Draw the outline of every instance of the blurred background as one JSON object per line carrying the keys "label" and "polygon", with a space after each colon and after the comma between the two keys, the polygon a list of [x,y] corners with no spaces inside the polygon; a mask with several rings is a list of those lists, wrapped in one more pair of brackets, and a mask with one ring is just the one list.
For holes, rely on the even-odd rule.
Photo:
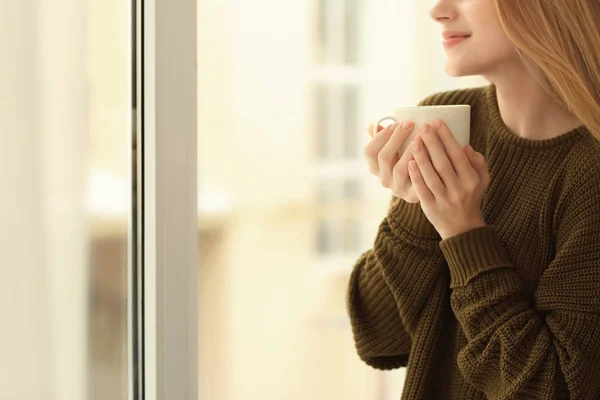
{"label": "blurred background", "polygon": [[[198,0],[198,110],[199,392],[201,400],[276,399],[399,399],[405,370],[380,372],[359,361],[345,308],[347,281],[357,257],[371,246],[392,195],[368,171],[362,152],[368,141],[367,126],[401,106],[412,106],[433,92],[485,85],[482,77],[449,78],[445,75],[441,28],[427,14],[436,1],[364,0],[209,0]],[[0,316],[7,326],[0,330],[0,399],[127,399],[128,376],[128,271],[131,255],[131,235],[134,133],[132,46],[133,17],[131,0],[3,0],[0,15],[0,50],[5,61],[0,67],[0,221],[5,229],[0,232]]]}

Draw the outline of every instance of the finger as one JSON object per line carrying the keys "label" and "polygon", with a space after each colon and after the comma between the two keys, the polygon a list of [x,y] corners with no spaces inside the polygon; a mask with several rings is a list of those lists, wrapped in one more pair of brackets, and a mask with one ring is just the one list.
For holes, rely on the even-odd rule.
{"label": "finger", "polygon": [[433,126],[438,135],[439,139],[443,145],[448,158],[456,174],[459,178],[464,178],[473,172],[470,169],[470,163],[459,143],[443,120],[438,119],[433,121]]}
{"label": "finger", "polygon": [[388,126],[377,133],[374,137],[365,147],[364,152],[369,168],[370,172],[375,175],[379,175],[379,166],[378,157],[379,153],[389,138],[391,126]]}
{"label": "finger", "polygon": [[481,160],[477,155],[478,154],[470,145],[466,145],[464,148],[464,152],[468,159],[471,164],[472,167],[477,170],[477,165],[480,164]]}
{"label": "finger", "polygon": [[374,134],[384,129],[384,127],[380,125],[377,125],[377,128],[375,132],[375,124],[371,123],[368,127],[367,132],[370,138],[373,138]]}
{"label": "finger", "polygon": [[[447,154],[443,144],[434,129],[428,124],[423,124],[420,130],[420,134],[430,155],[430,159],[437,175],[441,180],[445,188],[455,188],[458,184],[458,177],[455,172],[451,162]],[[427,180],[427,171],[422,172]]]}
{"label": "finger", "polygon": [[411,121],[404,121],[398,125],[388,143],[385,149],[387,151],[392,151],[398,153],[398,150],[407,139],[412,133],[414,128],[414,123]]}
{"label": "finger", "polygon": [[470,144],[468,144],[463,147],[463,151],[465,155],[466,155],[470,162],[474,161],[476,159],[472,156],[474,155],[474,151]]}
{"label": "finger", "polygon": [[485,187],[487,188],[491,179],[490,175],[489,170],[485,161],[485,157],[480,153],[475,151],[469,146],[470,150],[466,152],[468,156],[471,161],[471,164],[479,176]]}
{"label": "finger", "polygon": [[394,165],[392,171],[392,184],[391,188],[394,193],[405,193],[408,185],[410,183],[410,179],[408,171],[408,163],[414,159],[410,146],[410,141],[404,150],[404,151],[397,161]]}
{"label": "finger", "polygon": [[430,156],[420,137],[418,130],[412,140],[411,142],[405,142],[406,146],[403,146],[402,155],[396,163],[393,169],[392,191],[396,193],[406,193],[408,186],[410,183],[410,179],[408,167],[410,161],[415,161],[412,150],[411,144],[415,141],[420,141],[422,145],[422,151],[424,151],[429,160]]}
{"label": "finger", "polygon": [[390,138],[381,150],[379,154],[379,167],[384,179],[392,179],[392,169],[395,165],[392,162],[396,157],[401,158],[398,154],[399,149],[406,139],[411,133],[414,127],[414,123],[408,121],[404,124],[398,124],[392,133]]}
{"label": "finger", "polygon": [[[428,158],[431,160],[431,156],[427,147],[422,144],[424,143],[419,131],[417,131],[414,137],[413,141],[417,141],[417,140],[421,142],[423,151],[424,151]],[[410,146],[412,142],[410,143],[408,143],[408,145],[406,148],[406,150],[408,150],[412,156],[411,146]]]}
{"label": "finger", "polygon": [[423,178],[424,182],[436,198],[444,195],[446,188],[443,183],[431,161],[426,156],[423,150],[423,144],[417,141],[411,145],[412,152],[418,166],[418,169]]}
{"label": "finger", "polygon": [[412,141],[407,141],[401,150],[402,154],[398,162],[403,161],[405,171],[407,171],[406,167],[408,166],[408,162],[415,159],[412,150],[412,145],[415,141],[419,141],[421,144],[422,151],[424,151],[427,158],[431,161],[431,157],[427,148],[423,144],[424,142],[420,136],[420,132],[417,131]]}
{"label": "finger", "polygon": [[409,175],[416,195],[421,203],[429,203],[435,200],[434,196],[424,179],[420,169],[416,161],[411,161],[409,164]]}
{"label": "finger", "polygon": [[399,122],[395,122],[390,128],[390,135],[388,139],[379,152],[377,157],[379,172],[379,176],[382,183],[385,187],[391,186],[392,182],[392,169],[394,161],[398,158],[397,152],[390,151],[390,142],[394,143],[394,138],[396,138],[398,134],[397,132],[402,129]]}

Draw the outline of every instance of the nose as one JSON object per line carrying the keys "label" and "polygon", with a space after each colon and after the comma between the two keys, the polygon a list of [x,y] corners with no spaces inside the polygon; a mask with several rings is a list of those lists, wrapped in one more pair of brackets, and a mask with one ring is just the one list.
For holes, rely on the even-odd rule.
{"label": "nose", "polygon": [[457,17],[457,8],[455,7],[454,0],[439,0],[430,11],[429,15],[433,20],[441,23],[445,20],[454,19]]}

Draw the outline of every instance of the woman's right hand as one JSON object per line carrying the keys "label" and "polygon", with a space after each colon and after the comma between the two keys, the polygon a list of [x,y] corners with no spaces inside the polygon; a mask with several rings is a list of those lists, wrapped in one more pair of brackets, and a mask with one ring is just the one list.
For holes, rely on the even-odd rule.
{"label": "woman's right hand", "polygon": [[[373,134],[373,124],[369,125],[368,132],[371,139],[364,149],[364,154],[367,160],[370,173],[378,177],[383,187],[391,189],[392,194],[397,197],[401,198],[410,203],[419,203],[419,200],[412,186],[408,171],[408,163],[414,159],[410,146],[406,146],[405,150],[400,158],[399,152],[403,145],[414,129],[414,123],[410,121],[406,121],[406,129],[402,127],[401,122],[392,124],[385,128],[380,125],[377,126],[377,133]],[[419,140],[418,132],[413,140]]]}

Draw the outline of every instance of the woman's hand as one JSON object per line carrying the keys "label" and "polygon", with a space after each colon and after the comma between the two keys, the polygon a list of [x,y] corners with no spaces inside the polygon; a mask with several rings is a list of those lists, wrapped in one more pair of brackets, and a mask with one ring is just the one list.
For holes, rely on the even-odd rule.
{"label": "woman's hand", "polygon": [[[372,140],[367,145],[364,150],[364,154],[367,160],[371,174],[377,176],[384,188],[389,188],[394,196],[401,198],[410,203],[419,203],[420,201],[413,187],[408,170],[409,161],[415,161],[410,144],[404,145],[414,128],[414,123],[411,121],[407,121],[407,129],[405,130],[401,127],[401,123],[393,124],[385,128],[380,125],[377,128],[377,133],[373,134],[373,129],[374,124],[370,124],[368,128],[368,133]],[[421,140],[419,131],[413,138],[413,142],[417,140]],[[428,149],[424,149],[424,154],[429,157]],[[401,157],[398,151],[404,149]]]}
{"label": "woman's hand", "polygon": [[410,176],[416,193],[420,201],[423,212],[438,232],[443,240],[478,227],[484,227],[486,223],[481,214],[481,206],[485,190],[489,187],[491,179],[484,157],[481,153],[475,152],[469,145],[462,148],[445,123],[440,120],[436,120],[433,127],[426,123],[422,126],[424,130],[420,132],[421,139],[418,144],[410,146],[415,159],[410,165]]}
{"label": "woman's hand", "polygon": [[368,131],[371,138],[370,142],[365,146],[364,152],[368,165],[370,173],[378,177],[383,187],[391,189],[394,196],[401,198],[410,203],[418,203],[419,199],[413,190],[408,171],[408,164],[414,157],[408,145],[400,158],[399,151],[413,130],[415,124],[408,120],[403,128],[401,123],[396,123],[384,128],[381,125],[377,126],[377,131],[374,135],[372,129],[374,124],[369,125]]}

